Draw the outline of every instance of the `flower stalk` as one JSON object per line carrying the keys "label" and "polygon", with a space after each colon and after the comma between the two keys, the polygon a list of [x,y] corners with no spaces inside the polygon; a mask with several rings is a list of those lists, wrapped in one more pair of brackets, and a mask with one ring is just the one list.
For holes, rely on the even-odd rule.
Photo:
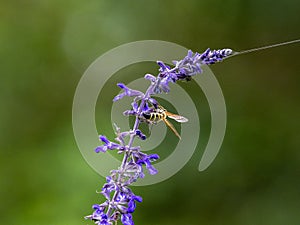
{"label": "flower stalk", "polygon": [[[190,81],[194,75],[202,73],[201,65],[210,65],[221,61],[225,58],[230,56],[234,53],[231,49],[211,50],[207,49],[203,54],[195,53],[189,50],[187,56],[183,60],[173,62],[174,67],[172,68],[160,61],[156,61],[160,68],[157,76],[147,74],[143,77],[151,82],[145,93],[140,91],[131,89],[121,82],[117,85],[123,90],[120,94],[114,97],[113,101],[118,101],[124,97],[133,97],[132,108],[122,113],[126,116],[135,116],[135,123],[130,131],[123,131],[115,124],[116,135],[115,142],[109,140],[105,135],[100,135],[99,139],[104,143],[100,146],[96,147],[95,153],[104,153],[109,150],[118,150],[118,154],[124,154],[122,162],[119,168],[111,171],[109,176],[107,176],[106,181],[102,188],[101,194],[105,197],[106,201],[101,204],[97,204],[93,205],[94,212],[85,218],[93,221],[99,225],[111,225],[116,224],[119,219],[123,225],[134,225],[132,214],[136,208],[136,202],[142,202],[142,198],[133,193],[129,186],[140,178],[144,178],[144,166],[151,175],[155,175],[158,171],[151,164],[160,158],[157,154],[146,154],[141,151],[140,146],[133,146],[134,138],[146,139],[146,135],[139,130],[139,126],[142,121],[143,115],[151,112],[158,107],[158,102],[152,96],[157,94],[170,92],[169,84],[179,81]],[[127,145],[124,138],[128,136],[130,137]]]}

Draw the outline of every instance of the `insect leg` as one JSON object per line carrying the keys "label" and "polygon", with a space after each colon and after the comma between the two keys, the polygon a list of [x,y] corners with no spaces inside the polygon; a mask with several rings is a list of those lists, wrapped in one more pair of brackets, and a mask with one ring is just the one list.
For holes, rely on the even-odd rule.
{"label": "insect leg", "polygon": [[172,124],[165,118],[163,118],[163,120],[168,127],[172,130],[179,139],[181,139],[181,137],[173,125],[174,124]]}

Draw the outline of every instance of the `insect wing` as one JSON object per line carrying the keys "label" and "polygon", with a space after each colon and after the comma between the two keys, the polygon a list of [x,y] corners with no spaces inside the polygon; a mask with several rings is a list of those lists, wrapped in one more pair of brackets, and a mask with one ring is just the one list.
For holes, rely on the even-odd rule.
{"label": "insect wing", "polygon": [[180,115],[175,114],[168,112],[166,112],[166,115],[170,118],[175,120],[176,121],[181,123],[188,122],[188,119]]}
{"label": "insect wing", "polygon": [[163,119],[163,120],[168,127],[172,130],[179,139],[181,139],[181,137],[175,128],[167,119]]}

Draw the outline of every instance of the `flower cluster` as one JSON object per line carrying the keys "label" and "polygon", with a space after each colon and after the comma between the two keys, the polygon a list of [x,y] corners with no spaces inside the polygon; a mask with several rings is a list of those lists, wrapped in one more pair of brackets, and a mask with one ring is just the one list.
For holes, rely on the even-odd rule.
{"label": "flower cluster", "polygon": [[[201,65],[205,64],[206,65],[210,65],[219,62],[233,54],[233,50],[229,49],[214,50],[212,51],[208,48],[204,53],[200,54],[196,52],[195,54],[189,49],[187,56],[183,59],[179,61],[172,61],[175,66],[172,70],[169,66],[160,61],[157,62],[160,67],[159,72],[158,78],[160,79],[157,86],[155,90],[156,93],[166,92],[166,93],[170,91],[169,82],[173,82],[174,83],[179,80],[184,80],[189,81],[193,75],[202,73]],[[150,79],[154,80],[155,77]]]}
{"label": "flower cluster", "polygon": [[[104,153],[108,150],[116,150],[120,154],[124,154],[121,166],[116,170],[112,170],[110,175],[106,179],[106,183],[103,185],[101,193],[106,199],[105,203],[93,205],[93,214],[85,217],[100,225],[114,225],[119,219],[125,225],[134,225],[132,214],[135,210],[136,206],[136,202],[142,202],[142,198],[134,194],[129,187],[132,183],[145,176],[143,166],[145,167],[152,176],[158,172],[151,164],[160,158],[157,154],[146,154],[142,152],[139,146],[133,146],[133,142],[135,138],[146,139],[146,135],[139,130],[139,124],[144,121],[143,115],[148,114],[158,107],[158,102],[151,95],[170,91],[169,82],[174,83],[180,80],[190,80],[192,76],[202,73],[201,65],[205,64],[208,65],[221,61],[232,54],[232,49],[213,50],[207,49],[203,54],[195,53],[189,50],[186,57],[182,60],[173,62],[174,67],[172,68],[160,61],[157,62],[159,66],[159,73],[157,77],[150,74],[145,74],[145,79],[152,82],[145,93],[140,91],[131,89],[122,83],[117,84],[123,91],[112,100],[117,101],[126,96],[133,97],[132,108],[122,113],[127,116],[131,115],[136,117],[133,128],[129,131],[121,132],[121,129],[115,125],[116,135],[115,141],[110,141],[105,135],[100,135],[99,139],[104,143],[100,146],[96,147],[95,153]],[[125,142],[125,137],[129,137],[128,143]]]}

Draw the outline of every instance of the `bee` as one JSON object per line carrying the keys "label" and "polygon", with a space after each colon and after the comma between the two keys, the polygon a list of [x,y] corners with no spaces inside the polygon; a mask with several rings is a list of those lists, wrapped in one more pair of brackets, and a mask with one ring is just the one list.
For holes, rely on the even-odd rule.
{"label": "bee", "polygon": [[156,124],[161,121],[163,121],[174,133],[180,140],[181,138],[181,137],[175,128],[172,123],[169,122],[167,118],[170,118],[176,121],[181,123],[188,122],[188,119],[180,115],[174,114],[170,112],[169,112],[164,108],[161,106],[159,104],[157,108],[153,108],[149,113],[142,113],[142,117],[140,119],[144,122],[151,124]]}

